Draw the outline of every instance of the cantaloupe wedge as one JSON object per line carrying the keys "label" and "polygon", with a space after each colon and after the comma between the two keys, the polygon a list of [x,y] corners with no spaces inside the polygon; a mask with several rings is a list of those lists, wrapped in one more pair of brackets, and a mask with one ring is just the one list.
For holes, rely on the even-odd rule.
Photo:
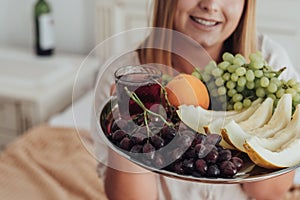
{"label": "cantaloupe wedge", "polygon": [[262,122],[265,123],[269,120],[272,115],[273,105],[273,101],[271,98],[267,98],[258,108],[254,113],[249,119],[242,122],[238,123],[233,120],[232,120],[225,125],[221,130],[221,134],[222,134],[224,140],[229,144],[239,150],[243,152],[245,152],[244,146],[243,145],[245,141],[247,138],[253,136],[247,132],[253,128],[251,127],[261,127]]}
{"label": "cantaloupe wedge", "polygon": [[210,111],[209,113],[208,110],[204,109],[200,106],[186,105],[181,105],[176,112],[181,120],[181,121],[194,130],[199,132],[204,133],[205,131],[203,128],[203,126],[211,122],[213,118],[213,117]]}
{"label": "cantaloupe wedge", "polygon": [[236,122],[244,121],[245,120],[249,118],[261,104],[261,99],[257,99],[252,103],[251,107],[247,108],[247,109],[242,111],[237,114],[230,115],[225,117],[226,118],[219,118],[215,120],[204,126],[204,128],[206,132],[217,133],[221,133],[221,129],[230,121],[233,120]]}
{"label": "cantaloupe wedge", "polygon": [[234,147],[238,150],[244,152],[245,152],[244,146],[243,145],[248,137],[252,137],[247,132],[242,129],[240,125],[233,120],[232,120],[226,124],[221,130],[221,134],[224,140],[230,145]]}
{"label": "cantaloupe wedge", "polygon": [[263,126],[259,128],[248,131],[247,132],[252,135],[256,135],[259,137],[264,138],[271,137],[278,131],[286,127],[291,120],[292,110],[292,95],[290,94],[284,94],[279,100],[274,112],[270,120],[270,121]]}
{"label": "cantaloupe wedge", "polygon": [[[225,123],[225,122],[224,118],[219,118],[212,121],[212,122],[207,125],[203,126],[203,127],[205,131],[205,133],[209,134],[210,133],[215,133],[221,135],[221,127],[223,127]],[[221,146],[228,149],[236,149],[236,148],[229,144],[222,138],[221,142],[220,143]]]}
{"label": "cantaloupe wedge", "polygon": [[[177,113],[182,122],[183,122],[188,126],[194,130],[203,133],[216,133],[221,135],[221,129],[229,120],[234,119],[238,121],[244,120],[248,118],[255,112],[257,108],[261,105],[262,99],[259,98],[252,103],[251,107],[239,112],[235,111],[222,111],[206,110],[199,106],[186,105],[182,105],[178,107]],[[225,148],[235,149],[236,148],[229,144],[223,139],[220,143]]]}
{"label": "cantaloupe wedge", "polygon": [[[290,122],[285,128],[280,130],[273,135],[273,137],[265,138],[260,138],[259,143],[261,146],[271,151],[276,151],[283,148],[284,145],[296,138],[300,138],[300,105],[297,105],[296,109]],[[257,136],[260,137],[260,135]]]}
{"label": "cantaloupe wedge", "polygon": [[270,169],[275,169],[295,166],[296,165],[300,163],[300,155],[299,151],[300,147],[300,139],[296,139],[294,140],[287,146],[283,149],[279,151],[271,151],[259,145],[259,138],[254,136],[247,140],[246,141],[244,145],[246,152],[252,161],[259,166]]}
{"label": "cantaloupe wedge", "polygon": [[221,128],[223,128],[225,124],[232,120],[233,120],[236,122],[244,121],[245,120],[249,118],[261,104],[261,99],[257,99],[252,103],[251,107],[248,108],[240,112],[235,114],[228,115],[227,114],[225,118],[219,118],[215,120],[204,126],[204,129],[208,132],[220,133],[221,132]]}
{"label": "cantaloupe wedge", "polygon": [[249,118],[258,108],[261,104],[262,100],[263,99],[259,98],[252,102],[252,105],[248,108],[244,110],[243,109],[240,113],[233,115],[228,115],[226,118],[226,119],[231,120],[235,120],[233,121],[239,122],[249,119]]}
{"label": "cantaloupe wedge", "polygon": [[272,115],[273,111],[273,104],[274,102],[272,98],[268,97],[263,102],[252,115],[248,119],[241,122],[239,122],[239,124],[242,128],[243,130],[247,131],[255,129],[261,127],[267,123],[270,119]]}
{"label": "cantaloupe wedge", "polygon": [[[208,130],[209,125],[213,122],[218,119],[218,123],[224,121],[225,123],[225,119],[232,120],[230,119],[234,119],[237,121],[241,121],[249,118],[261,104],[262,99],[259,98],[252,103],[251,107],[239,112],[237,111],[221,111],[207,110],[205,109],[200,106],[186,105],[182,105],[178,107],[177,113],[182,122],[183,122],[188,126],[194,130],[197,131],[201,132],[205,132],[205,129],[202,128],[205,127],[207,132]],[[218,125],[217,127],[213,130],[217,130]],[[218,132],[220,133],[220,129]],[[216,131],[212,131],[210,132],[214,132]]]}

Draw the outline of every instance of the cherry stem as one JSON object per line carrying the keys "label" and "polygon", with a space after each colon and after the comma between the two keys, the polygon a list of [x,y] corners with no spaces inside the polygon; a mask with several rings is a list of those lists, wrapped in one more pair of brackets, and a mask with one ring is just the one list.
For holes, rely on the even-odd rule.
{"label": "cherry stem", "polygon": [[146,118],[147,113],[160,118],[166,125],[171,126],[172,124],[167,121],[166,120],[164,117],[159,114],[156,113],[146,108],[145,106],[136,94],[137,93],[131,92],[129,91],[127,87],[124,87],[125,90],[131,99],[133,99],[144,111],[145,124],[147,125],[147,129],[149,128],[148,125]]}
{"label": "cherry stem", "polygon": [[160,86],[163,91],[164,97],[169,107],[170,105],[171,107],[171,105],[167,97],[167,92],[165,88],[166,87],[162,87],[164,86],[158,81],[154,79],[155,82],[159,85],[160,85]]}

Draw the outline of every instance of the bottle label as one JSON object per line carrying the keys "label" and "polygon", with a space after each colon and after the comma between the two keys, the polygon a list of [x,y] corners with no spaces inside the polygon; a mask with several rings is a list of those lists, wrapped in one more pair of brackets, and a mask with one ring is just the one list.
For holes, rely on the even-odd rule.
{"label": "bottle label", "polygon": [[40,48],[44,50],[53,49],[55,44],[54,37],[54,20],[51,14],[47,13],[48,14],[43,14],[40,16],[39,17],[39,22]]}

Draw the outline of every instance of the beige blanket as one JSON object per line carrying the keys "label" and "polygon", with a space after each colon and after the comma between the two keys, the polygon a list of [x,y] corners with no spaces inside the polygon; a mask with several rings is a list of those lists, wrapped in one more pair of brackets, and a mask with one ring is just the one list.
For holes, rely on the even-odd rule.
{"label": "beige blanket", "polygon": [[[88,150],[92,149],[92,143],[87,133],[83,131],[77,133],[74,129],[64,128],[57,128],[49,127],[45,125],[31,129],[11,144],[0,154],[0,199],[7,200],[101,200],[106,200],[103,188],[103,182],[97,177],[96,168],[97,162],[89,152]],[[300,190],[299,186],[295,186],[285,196],[282,200],[300,200]]]}
{"label": "beige blanket", "polygon": [[55,128],[44,125],[30,130],[8,146],[6,150],[1,153],[0,158],[0,199],[11,200],[57,200],[66,199],[79,200],[106,199],[103,188],[103,184],[97,176],[96,169],[97,162],[86,149],[86,146],[83,145],[81,139],[85,139],[84,145],[92,145],[87,133],[80,131],[81,138],[78,134],[74,129],[64,128]]}

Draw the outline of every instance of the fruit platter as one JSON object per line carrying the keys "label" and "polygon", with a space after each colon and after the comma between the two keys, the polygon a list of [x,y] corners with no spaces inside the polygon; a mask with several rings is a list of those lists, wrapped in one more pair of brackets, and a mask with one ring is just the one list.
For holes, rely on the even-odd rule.
{"label": "fruit platter", "polygon": [[[143,85],[134,88],[120,83],[123,97],[112,96],[99,112],[98,123],[101,130],[100,135],[108,146],[121,156],[146,169],[165,176],[190,181],[210,183],[239,183],[264,180],[290,172],[300,166],[300,147],[300,84],[293,79],[287,80],[280,79],[280,75],[285,69],[274,70],[263,60],[261,54],[257,52],[249,56],[249,63],[241,54],[234,55],[227,53],[223,53],[223,61],[219,63],[212,61],[203,69],[196,68],[192,74],[179,74],[174,77],[163,76],[161,81],[156,80],[148,82],[143,79]],[[120,105],[124,108],[124,104],[128,107],[126,112],[121,112]],[[124,94],[128,97],[124,103]],[[158,87],[160,92],[155,92]]]}

